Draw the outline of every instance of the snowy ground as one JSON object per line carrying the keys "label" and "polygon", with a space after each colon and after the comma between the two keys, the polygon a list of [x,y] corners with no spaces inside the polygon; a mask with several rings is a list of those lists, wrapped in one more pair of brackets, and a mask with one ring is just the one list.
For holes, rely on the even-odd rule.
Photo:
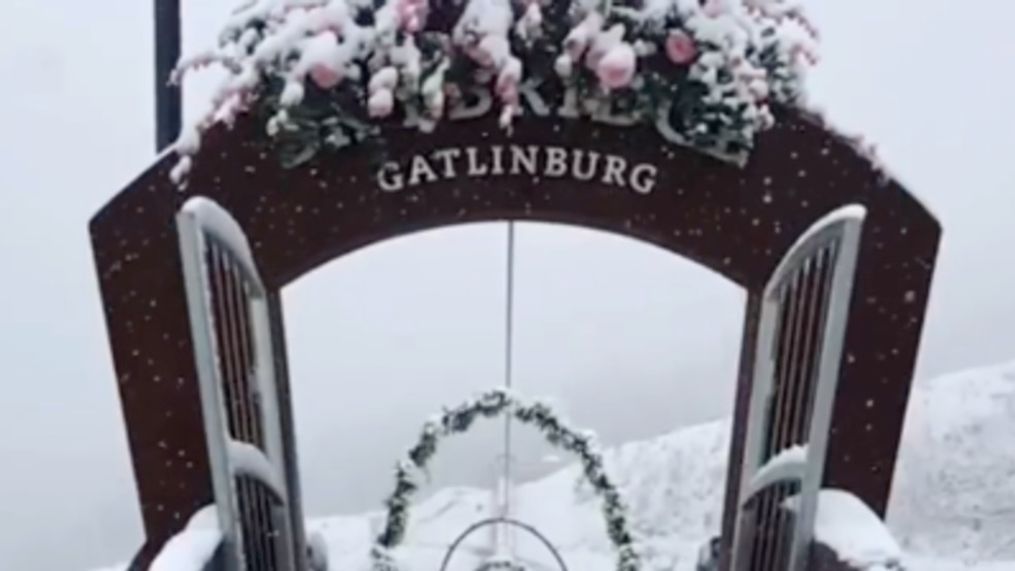
{"label": "snowy ground", "polygon": [[[971,371],[921,383],[914,389],[888,521],[899,541],[909,553],[909,568],[915,571],[998,571],[1015,569],[1015,487],[1015,364]],[[607,453],[606,464],[629,498],[633,527],[648,549],[646,570],[692,571],[699,547],[718,529],[725,471],[728,422],[716,422],[680,430],[653,440],[629,443]],[[524,485],[514,494],[515,517],[535,526],[560,548],[569,567],[583,571],[608,571],[613,561],[596,500],[580,481],[573,465],[544,479]],[[486,490],[441,489],[417,505],[413,513],[408,540],[399,553],[409,569],[438,570],[448,544],[469,525],[488,516],[490,495]],[[309,526],[327,540],[332,569],[363,569],[370,542],[380,524],[380,513],[313,520]],[[449,571],[473,571],[489,542],[489,534],[481,530],[467,540],[452,561]],[[534,571],[556,568],[537,542],[518,536],[517,553],[530,560]]]}

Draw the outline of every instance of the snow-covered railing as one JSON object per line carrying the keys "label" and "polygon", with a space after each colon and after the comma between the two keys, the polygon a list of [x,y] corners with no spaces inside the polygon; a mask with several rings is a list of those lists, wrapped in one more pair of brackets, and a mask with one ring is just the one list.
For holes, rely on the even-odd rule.
{"label": "snow-covered railing", "polygon": [[759,469],[750,482],[746,496],[753,497],[765,489],[782,481],[799,481],[805,477],[808,462],[806,445],[796,445],[782,451]]}
{"label": "snow-covered railing", "polygon": [[211,475],[226,568],[232,571],[273,571],[303,568],[302,522],[290,493],[289,479],[295,476],[280,418],[271,317],[268,307],[268,291],[261,279],[249,244],[240,226],[221,206],[201,196],[189,199],[177,215],[178,234]]}
{"label": "snow-covered railing", "polygon": [[[753,382],[732,542],[731,571],[810,571],[804,566],[812,537],[816,497],[822,483],[827,443],[841,360],[862,227],[867,211],[860,205],[846,205],[826,215],[800,236],[778,265],[765,287],[760,311]],[[792,514],[779,506],[795,495],[801,506]]]}
{"label": "snow-covered railing", "polygon": [[255,446],[246,442],[232,439],[227,439],[226,451],[233,477],[250,477],[266,485],[276,497],[277,501],[284,501],[285,493],[284,477],[261,450]]}

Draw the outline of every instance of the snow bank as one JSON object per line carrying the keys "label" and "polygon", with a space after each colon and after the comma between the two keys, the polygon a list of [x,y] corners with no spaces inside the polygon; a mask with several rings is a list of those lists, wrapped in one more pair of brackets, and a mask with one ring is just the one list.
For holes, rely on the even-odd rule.
{"label": "snow bank", "polygon": [[[854,495],[842,490],[826,489],[819,492],[814,533],[815,539],[829,548],[837,555],[839,560],[859,569],[882,569],[886,566],[896,566],[902,563],[902,556],[900,548],[882,521],[864,502]],[[798,496],[786,500],[792,510],[798,502]]]}
{"label": "snow bank", "polygon": [[[865,507],[831,492],[822,495],[817,524],[819,537],[857,558],[905,552],[904,561],[912,571],[1010,571],[1015,568],[1015,547],[1009,530],[1015,529],[1015,495],[1010,492],[1015,475],[1015,367],[1014,363],[916,383],[906,426],[888,526],[899,545],[894,545],[891,537],[850,530],[874,528]],[[701,546],[719,530],[728,452],[729,424],[723,421],[686,428],[649,441],[631,443],[604,451],[604,463],[628,501],[632,527],[645,548],[644,571],[692,571]],[[541,480],[525,484],[515,493],[515,516],[535,526],[560,548],[570,568],[584,571],[613,571],[615,559],[605,532],[599,503],[588,487],[580,483],[577,466],[570,466]],[[438,569],[449,542],[469,525],[491,513],[490,491],[448,487],[419,502],[412,511],[405,547],[395,551],[411,570]],[[383,518],[380,511],[361,515],[326,518],[311,522],[308,529],[323,536],[332,570],[363,569],[368,562],[368,550]],[[488,555],[489,535],[479,532],[464,542],[449,571],[471,571]],[[525,559],[552,569],[552,560],[537,543],[518,535],[518,551]]]}
{"label": "snow bank", "polygon": [[917,383],[909,407],[889,513],[889,523],[905,551],[974,561],[988,559],[1015,560],[1015,543],[1012,532],[1015,528],[1015,452],[1015,362],[1004,365],[972,370]]}
{"label": "snow bank", "polygon": [[201,510],[194,515],[184,530],[172,538],[163,548],[152,563],[149,571],[203,571],[214,555],[222,539],[217,520],[215,506],[211,505]]}

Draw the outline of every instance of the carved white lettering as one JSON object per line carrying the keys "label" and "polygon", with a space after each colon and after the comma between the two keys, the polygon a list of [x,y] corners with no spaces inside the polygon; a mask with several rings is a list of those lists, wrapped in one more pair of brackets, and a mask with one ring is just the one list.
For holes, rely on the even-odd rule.
{"label": "carved white lettering", "polygon": [[434,160],[441,160],[443,165],[443,174],[444,178],[454,178],[456,175],[454,167],[453,160],[459,157],[461,153],[460,149],[453,148],[439,150],[433,153]]}
{"label": "carved white lettering", "polygon": [[548,117],[551,113],[551,109],[537,89],[543,83],[543,79],[528,78],[519,85],[519,95],[528,105],[533,114],[538,117]]}
{"label": "carved white lettering", "polygon": [[651,193],[655,186],[658,168],[654,165],[645,163],[641,163],[632,168],[629,181],[632,189],[641,194],[647,194]]}
{"label": "carved white lettering", "polygon": [[612,102],[604,105],[599,105],[592,117],[593,121],[616,127],[627,127],[635,125],[638,121],[637,112],[617,113]]}
{"label": "carved white lettering", "polygon": [[387,162],[381,168],[378,174],[379,187],[384,191],[389,192],[396,192],[404,189],[404,182],[403,177],[399,169],[399,165],[394,162]]}
{"label": "carved white lettering", "polygon": [[448,117],[452,120],[462,120],[478,118],[486,114],[491,110],[493,103],[493,99],[488,88],[477,86],[471,86],[462,92],[463,97],[454,104],[450,110]]}
{"label": "carved white lettering", "polygon": [[568,166],[566,161],[567,157],[567,152],[564,148],[558,147],[546,147],[546,154],[544,172],[545,176],[557,178],[563,177],[568,171]]}
{"label": "carved white lettering", "polygon": [[[572,168],[572,175],[576,180],[583,181],[589,181],[594,179],[599,158],[599,154],[593,151],[584,152],[580,150],[575,150],[573,155]],[[590,159],[585,163],[585,168],[582,168],[582,158],[586,153]]]}
{"label": "carved white lettering", "polygon": [[523,170],[530,175],[537,175],[537,160],[539,148],[534,145],[530,145],[524,148],[514,145],[510,146],[511,154],[511,163],[510,174],[515,175],[520,174]]}
{"label": "carved white lettering", "polygon": [[491,171],[491,175],[502,175],[504,172],[502,159],[503,149],[500,145],[492,145],[490,148],[493,159],[493,165]]}
{"label": "carved white lettering", "polygon": [[627,167],[627,161],[623,158],[612,154],[606,156],[606,166],[602,181],[605,184],[609,184],[623,187],[627,184],[624,178],[624,172]]}
{"label": "carved white lettering", "polygon": [[629,188],[640,194],[648,194],[654,190],[659,169],[651,163],[629,163],[625,157],[584,149],[534,145],[491,145],[460,148],[453,147],[438,149],[428,153],[414,155],[401,162],[388,162],[383,164],[376,174],[380,191],[397,192],[410,187],[463,177],[476,178],[510,176],[523,176],[568,179],[582,183],[607,185],[620,188]]}
{"label": "carved white lettering", "polygon": [[408,186],[415,186],[420,184],[421,178],[425,177],[427,182],[436,182],[439,178],[427,161],[423,156],[417,155],[413,157],[409,179]]}
{"label": "carved white lettering", "polygon": [[478,153],[476,147],[468,147],[466,151],[468,158],[468,163],[467,176],[472,177],[478,177],[487,175],[488,171],[488,166],[485,164],[479,164],[477,157]]}
{"label": "carved white lettering", "polygon": [[565,91],[563,100],[560,107],[558,108],[557,113],[560,117],[571,119],[576,119],[580,117],[579,99],[577,89],[573,87],[568,87]]}

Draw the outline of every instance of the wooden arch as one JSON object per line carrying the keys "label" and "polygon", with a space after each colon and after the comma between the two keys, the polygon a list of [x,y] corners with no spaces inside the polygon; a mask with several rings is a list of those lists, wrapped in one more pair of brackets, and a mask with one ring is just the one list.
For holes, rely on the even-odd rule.
{"label": "wooden arch", "polygon": [[[748,293],[742,364],[738,381],[728,486],[737,481],[751,385],[750,366],[760,292],[768,275],[797,236],[822,215],[846,203],[860,203],[868,207],[825,472],[826,483],[852,491],[879,512],[885,509],[940,236],[938,222],[895,181],[887,180],[842,139],[797,111],[781,110],[776,127],[760,136],[750,162],[742,169],[666,143],[650,128],[620,127],[556,118],[522,117],[509,137],[490,118],[445,122],[427,137],[387,128],[388,158],[411,170],[412,157],[446,149],[460,150],[455,176],[445,176],[441,160],[431,162],[439,180],[420,175],[418,185],[391,192],[380,188],[374,156],[364,147],[323,155],[296,170],[284,170],[264,143],[262,123],[252,117],[242,117],[233,129],[216,128],[205,139],[186,191],[178,191],[168,178],[175,157],[165,156],[106,205],[91,222],[91,237],[148,543],[134,561],[142,567],[199,507],[211,501],[211,490],[174,219],[175,212],[188,197],[200,193],[228,208],[247,233],[267,286],[275,293],[274,309],[281,318],[276,292],[312,269],[362,246],[418,230],[468,222],[510,219],[556,222],[606,230],[644,240],[696,261],[743,286]],[[487,158],[512,146],[598,153],[604,162],[612,155],[629,169],[642,164],[655,167],[654,188],[646,194],[599,175],[589,180],[505,172],[496,176],[470,177],[462,163],[470,147]],[[726,493],[727,528],[734,494]],[[283,404],[284,419],[291,426],[291,411]],[[284,354],[278,355],[280,371],[285,372]]]}

